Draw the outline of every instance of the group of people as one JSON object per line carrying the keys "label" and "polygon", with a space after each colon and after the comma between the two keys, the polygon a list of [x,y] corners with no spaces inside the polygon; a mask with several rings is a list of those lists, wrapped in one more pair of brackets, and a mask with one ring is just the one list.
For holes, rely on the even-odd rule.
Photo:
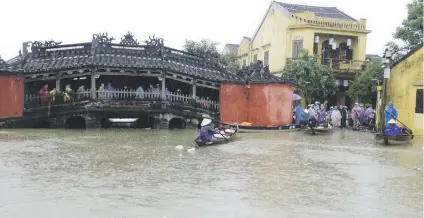
{"label": "group of people", "polygon": [[334,127],[338,127],[343,128],[349,125],[349,118],[351,118],[353,122],[353,127],[366,126],[371,126],[375,125],[375,111],[370,104],[366,110],[362,104],[355,103],[355,105],[349,114],[347,106],[340,105],[334,106],[336,107],[331,106],[327,112],[327,100],[322,105],[317,101],[313,104],[308,105],[308,109],[303,109],[302,105],[298,103],[295,109],[295,124],[298,125],[310,120],[319,124],[323,124],[327,123],[332,125]]}
{"label": "group of people", "polygon": [[[54,88],[49,91],[48,85],[46,83],[39,91],[39,92],[41,99],[41,103],[49,103],[49,101],[54,102],[56,101],[56,97],[59,93],[56,88]],[[66,102],[71,100],[73,91],[70,84],[69,86],[69,84],[65,86],[65,89],[63,93],[63,101]],[[79,99],[84,97],[84,98],[88,97],[85,89],[84,86],[80,86],[77,90],[77,98]]]}
{"label": "group of people", "polygon": [[308,109],[303,109],[302,104],[298,103],[295,109],[295,124],[298,125],[305,125],[309,123],[310,123],[315,126],[318,125],[326,125],[328,124],[327,115],[327,103],[329,102],[325,101],[323,104],[319,104],[321,103],[317,101],[313,104],[308,105]]}

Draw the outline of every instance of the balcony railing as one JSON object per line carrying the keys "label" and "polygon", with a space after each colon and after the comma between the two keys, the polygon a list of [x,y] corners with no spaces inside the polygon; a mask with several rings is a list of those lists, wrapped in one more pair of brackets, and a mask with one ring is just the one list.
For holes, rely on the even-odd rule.
{"label": "balcony railing", "polygon": [[[359,72],[365,70],[366,66],[366,62],[365,61],[357,60],[344,60],[327,58],[313,57],[311,57],[312,60],[313,58],[316,62],[321,64],[327,66],[335,72],[349,72],[354,73]],[[287,62],[285,62],[289,65],[296,61],[300,59],[298,58],[287,58]]]}
{"label": "balcony railing", "polygon": [[[101,101],[135,101],[144,102],[148,101],[153,102],[164,102],[168,105],[176,105],[194,107],[192,108],[207,110],[216,112],[219,111],[219,103],[202,97],[197,97],[195,99],[190,95],[179,93],[174,93],[170,92],[166,94],[166,99],[161,101],[161,93],[155,92],[136,92],[135,90],[121,89],[117,89],[113,91],[96,91],[96,98]],[[25,94],[24,101],[24,108],[25,110],[50,106],[63,105],[92,100],[90,90],[85,90],[84,92],[80,92],[68,94],[62,93],[53,95],[45,96],[38,94]]]}

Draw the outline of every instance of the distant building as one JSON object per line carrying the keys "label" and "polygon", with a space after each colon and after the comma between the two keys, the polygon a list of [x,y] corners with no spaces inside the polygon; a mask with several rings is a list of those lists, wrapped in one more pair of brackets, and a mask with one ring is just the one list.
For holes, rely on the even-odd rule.
{"label": "distant building", "polygon": [[222,54],[226,54],[231,53],[237,54],[238,48],[239,48],[239,44],[226,44],[224,48],[223,49]]}
{"label": "distant building", "polygon": [[264,64],[269,66],[270,71],[274,74],[281,74],[286,64],[296,60],[301,49],[309,50],[309,54],[316,56],[318,61],[322,64],[329,66],[335,72],[340,89],[334,101],[328,103],[333,104],[337,103],[346,104],[351,101],[345,94],[349,84],[349,80],[353,79],[356,72],[359,72],[364,69],[366,57],[366,48],[367,34],[372,31],[366,29],[366,19],[357,20],[334,7],[309,6],[305,5],[290,4],[272,1],[260,24],[254,34],[252,38],[243,37],[238,50],[238,56],[242,65],[247,65],[256,62],[256,60],[262,60]]}
{"label": "distant building", "polygon": [[366,57],[366,61],[380,61],[380,62],[382,61],[382,57],[378,56],[380,55],[371,54],[367,54]]}

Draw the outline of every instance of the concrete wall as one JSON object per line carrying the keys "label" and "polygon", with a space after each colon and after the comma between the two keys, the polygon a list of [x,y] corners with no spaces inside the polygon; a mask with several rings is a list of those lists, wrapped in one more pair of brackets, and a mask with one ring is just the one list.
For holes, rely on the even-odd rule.
{"label": "concrete wall", "polygon": [[15,75],[5,75],[0,77],[0,118],[7,118],[18,117],[22,116],[23,109],[24,103],[24,96],[23,77]]}
{"label": "concrete wall", "polygon": [[388,86],[388,100],[392,101],[398,112],[398,119],[413,130],[416,135],[421,135],[423,128],[423,120],[424,118],[422,113],[415,113],[416,99],[416,89],[423,89],[423,49],[422,47],[392,68]]}
{"label": "concrete wall", "polygon": [[249,89],[245,85],[235,84],[221,84],[220,95],[220,118],[223,123],[236,123],[249,122],[257,126],[277,126],[291,124],[292,120],[292,97],[294,89],[288,85],[282,84],[252,84]]}

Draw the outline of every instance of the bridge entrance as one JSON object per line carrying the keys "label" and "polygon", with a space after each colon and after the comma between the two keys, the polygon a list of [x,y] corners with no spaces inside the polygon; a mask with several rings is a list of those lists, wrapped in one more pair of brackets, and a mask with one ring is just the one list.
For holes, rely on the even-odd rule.
{"label": "bridge entrance", "polygon": [[85,118],[84,118],[80,116],[74,116],[69,118],[68,118],[65,123],[65,128],[70,129],[85,129],[86,127],[86,122]]}
{"label": "bridge entrance", "polygon": [[174,118],[169,121],[169,129],[185,129],[186,127],[186,123],[184,119],[180,118]]}

